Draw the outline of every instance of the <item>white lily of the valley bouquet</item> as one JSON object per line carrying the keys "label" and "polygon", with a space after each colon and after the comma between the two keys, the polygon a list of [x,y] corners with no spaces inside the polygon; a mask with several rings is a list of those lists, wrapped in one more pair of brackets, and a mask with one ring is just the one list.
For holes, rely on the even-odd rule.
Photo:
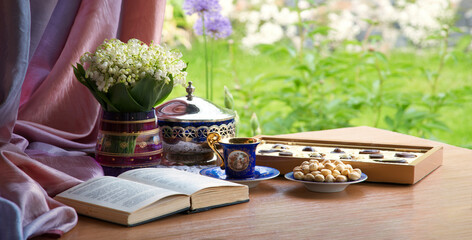
{"label": "white lily of the valley bouquet", "polygon": [[181,60],[182,54],[177,51],[168,49],[158,44],[151,43],[149,46],[137,39],[130,39],[126,44],[117,39],[106,40],[92,53],[86,52],[80,59],[80,61],[74,69],[74,73],[78,80],[89,89],[101,105],[105,111],[118,112],[133,112],[148,111],[165,100],[172,90],[175,85],[184,85],[186,81],[186,63]]}

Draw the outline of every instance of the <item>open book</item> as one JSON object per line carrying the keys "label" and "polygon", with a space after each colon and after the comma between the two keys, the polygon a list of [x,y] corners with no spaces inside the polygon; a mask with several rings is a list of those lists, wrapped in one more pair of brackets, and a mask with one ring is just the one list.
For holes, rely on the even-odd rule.
{"label": "open book", "polygon": [[197,212],[207,210],[212,208],[235,204],[249,201],[249,192],[247,186],[170,168],[142,168],[125,172],[117,177],[104,176],[89,180],[71,188],[57,195],[56,200],[72,207],[80,214],[128,226],[133,226],[154,220],[183,211]]}

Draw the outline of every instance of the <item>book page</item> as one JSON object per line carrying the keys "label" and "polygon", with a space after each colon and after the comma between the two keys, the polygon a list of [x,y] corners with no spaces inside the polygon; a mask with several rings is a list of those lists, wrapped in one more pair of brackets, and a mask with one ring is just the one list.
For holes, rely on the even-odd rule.
{"label": "book page", "polygon": [[126,179],[164,188],[172,189],[172,190],[190,195],[202,189],[210,187],[229,186],[241,186],[238,184],[192,173],[170,168],[142,168],[140,169],[130,170],[118,176],[120,178]]}
{"label": "book page", "polygon": [[165,197],[177,194],[182,194],[168,189],[158,188],[148,185],[136,182],[133,182],[114,177],[104,176],[106,177],[99,177],[80,184],[61,193],[58,196],[90,203],[97,205],[122,211],[130,213],[148,205]]}

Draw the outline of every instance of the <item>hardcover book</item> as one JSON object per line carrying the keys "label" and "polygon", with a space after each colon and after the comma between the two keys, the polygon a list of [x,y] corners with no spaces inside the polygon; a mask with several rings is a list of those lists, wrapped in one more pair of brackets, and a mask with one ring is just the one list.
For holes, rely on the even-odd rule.
{"label": "hardcover book", "polygon": [[125,172],[117,177],[104,176],[89,180],[71,188],[57,195],[56,200],[72,207],[80,214],[128,226],[134,226],[171,215],[180,212],[196,212],[203,211],[218,207],[240,203],[249,201],[248,186],[170,168],[142,168]]}

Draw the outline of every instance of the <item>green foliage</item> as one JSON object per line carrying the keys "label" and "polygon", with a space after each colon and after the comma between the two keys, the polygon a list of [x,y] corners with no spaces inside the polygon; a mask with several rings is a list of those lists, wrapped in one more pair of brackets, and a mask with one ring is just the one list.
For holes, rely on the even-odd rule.
{"label": "green foliage", "polygon": [[107,92],[99,91],[95,83],[86,77],[85,70],[81,64],[77,64],[77,67],[73,66],[74,73],[79,82],[80,82],[88,88],[100,104],[105,111],[118,112],[131,112],[150,111],[154,107],[163,102],[173,90],[173,83],[172,76],[170,76],[171,81],[167,83],[164,81],[156,81],[152,76],[146,76],[135,84],[133,87],[127,87],[124,83],[120,83],[113,86]]}
{"label": "green foliage", "polygon": [[224,90],[225,94],[224,103],[225,107],[229,109],[234,109],[234,99],[228,88],[225,86],[224,85]]}
{"label": "green foliage", "polygon": [[[472,84],[472,76],[468,73],[472,59],[470,52],[455,52],[456,59],[452,58],[445,60],[441,76],[443,81],[438,81],[438,94],[433,96],[423,69],[435,72],[441,60],[436,51],[395,50],[385,54],[368,51],[350,52],[341,48],[322,54],[320,50],[315,49],[305,50],[303,61],[299,61],[296,49],[289,46],[271,45],[263,46],[260,54],[252,55],[234,45],[234,63],[228,59],[228,45],[221,43],[215,47],[217,54],[215,59],[219,64],[215,72],[215,103],[225,107],[225,84],[233,99],[234,108],[238,113],[238,128],[240,136],[254,136],[251,120],[252,114],[256,113],[263,134],[271,135],[305,131],[310,131],[361,125],[373,126],[394,131],[437,140],[468,148],[472,142],[472,123],[467,117],[472,110]],[[189,68],[189,79],[195,82],[197,96],[203,96],[204,74],[199,45],[194,45],[194,49],[183,54],[191,64]],[[179,88],[170,97],[185,95]],[[381,105],[381,111],[377,126],[378,109]],[[381,84],[380,76],[385,78]]]}
{"label": "green foliage", "polygon": [[[311,23],[300,23],[298,27],[303,36],[301,47],[296,49],[289,41],[276,44],[258,46],[256,54],[252,54],[239,47],[240,41],[215,44],[215,83],[215,103],[230,106],[238,112],[238,129],[240,135],[252,136],[260,133],[270,135],[362,125],[372,126],[412,135],[447,142],[458,146],[472,147],[472,122],[468,120],[468,114],[472,109],[470,102],[472,98],[472,78],[469,73],[472,60],[470,49],[472,39],[471,35],[465,35],[456,41],[452,48],[449,42],[449,32],[455,28],[445,28],[447,34],[434,32],[431,38],[441,42],[440,47],[422,49],[414,48],[394,49],[389,52],[383,52],[371,46],[377,46],[383,40],[378,36],[367,36],[361,41],[346,41],[335,46],[327,41],[315,46],[304,44],[303,40],[328,33],[328,27]],[[192,50],[183,54],[193,64],[189,70],[189,79],[200,84],[203,91],[203,53],[201,44],[195,43]],[[348,46],[355,46],[362,50],[350,51]],[[372,25],[377,24],[367,19],[366,22]],[[218,91],[226,86],[224,91]]]}
{"label": "green foliage", "polygon": [[73,66],[73,70],[76,77],[78,81],[88,88],[93,95],[104,109],[104,110],[118,112],[118,110],[114,105],[109,99],[104,92],[98,90],[96,84],[86,77],[85,70],[81,64],[77,64],[77,67]]}
{"label": "green foliage", "polygon": [[251,127],[252,133],[253,136],[260,135],[261,133],[260,122],[259,124],[258,118],[256,114],[257,113],[253,113],[250,120]]}

